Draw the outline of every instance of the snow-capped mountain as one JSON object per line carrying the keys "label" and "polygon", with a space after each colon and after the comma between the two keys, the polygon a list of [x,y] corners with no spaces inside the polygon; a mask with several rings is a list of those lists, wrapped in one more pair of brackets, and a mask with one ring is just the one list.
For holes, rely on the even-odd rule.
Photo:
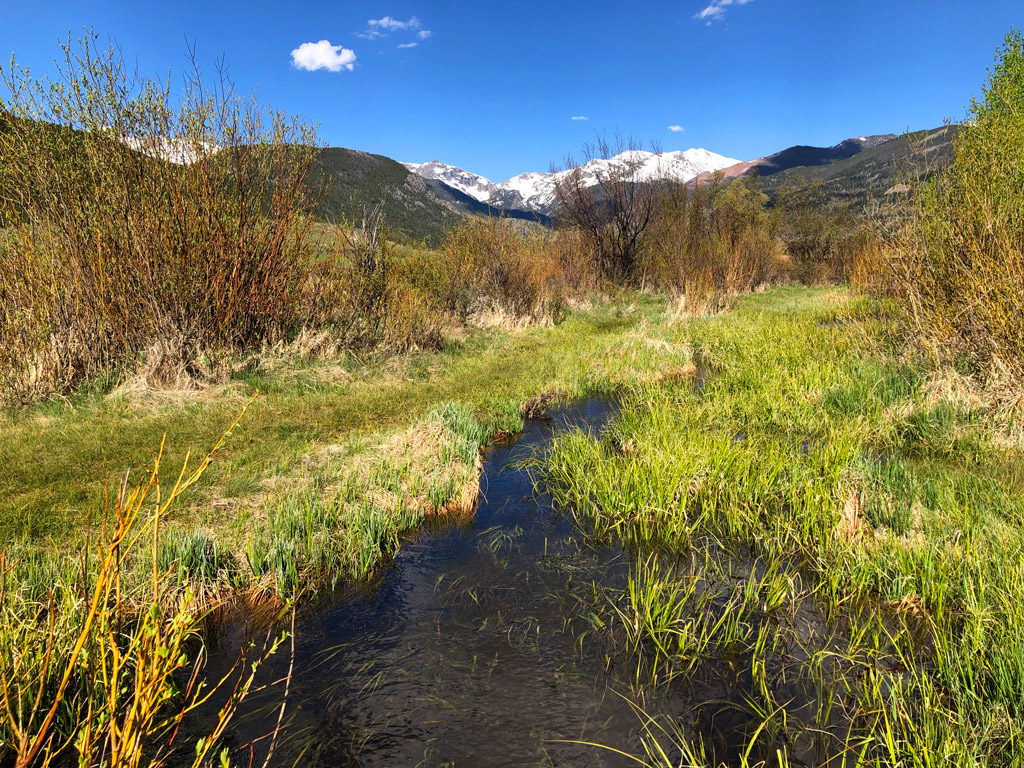
{"label": "snow-capped mountain", "polygon": [[[546,173],[532,172],[524,173],[497,184],[481,176],[437,161],[422,164],[404,163],[409,170],[427,179],[436,179],[480,201],[502,209],[550,213],[555,200],[555,186],[557,181],[572,171]],[[616,167],[630,166],[629,175],[638,181],[672,180],[684,183],[701,174],[732,166],[739,161],[698,148],[681,151],[656,153],[636,150],[627,151],[606,159],[594,159],[579,168],[586,186],[594,185]]]}
{"label": "snow-capped mountain", "polygon": [[432,161],[427,163],[403,163],[409,170],[426,179],[437,179],[451,187],[472,197],[482,202],[487,201],[496,187],[494,183],[483,177],[453,166],[445,164],[439,161]]}

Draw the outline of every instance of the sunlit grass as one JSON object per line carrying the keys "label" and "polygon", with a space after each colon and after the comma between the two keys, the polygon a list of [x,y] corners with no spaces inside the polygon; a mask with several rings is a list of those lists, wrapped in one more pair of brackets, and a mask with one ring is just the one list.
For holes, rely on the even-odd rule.
{"label": "sunlit grass", "polygon": [[[873,305],[836,290],[788,288],[745,297],[730,314],[670,322],[661,301],[636,295],[634,307],[612,304],[573,316],[563,325],[510,334],[478,333],[441,352],[354,366],[328,385],[321,365],[260,373],[251,383],[269,385],[209,471],[213,481],[195,504],[170,515],[152,556],[175,590],[236,590],[271,599],[375,572],[399,546],[401,533],[439,515],[472,514],[480,446],[494,435],[522,428],[521,404],[542,391],[569,397],[615,392],[624,408],[602,435],[566,432],[541,461],[542,475],[558,504],[574,512],[592,537],[627,540],[638,556],[625,588],[601,620],[634,665],[637,688],[700,683],[709,674],[731,681],[747,724],[728,756],[737,764],[819,762],[845,754],[847,765],[1005,765],[1021,759],[1024,736],[1024,479],[1012,414],[910,364],[877,341]],[[94,466],[124,468],[161,424],[182,445],[203,437],[242,396],[241,384],[182,400],[155,402],[92,393],[71,404],[44,404],[6,417],[0,451],[8,467],[0,483],[26,485],[6,506],[4,522],[21,568],[25,599],[42,600],[51,584],[75,581],[77,561],[59,556],[85,535],[88,507],[101,493],[79,491]],[[723,746],[703,738],[699,728],[652,720],[644,725],[648,764],[703,764],[722,757]]]}
{"label": "sunlit grass", "polygon": [[[86,529],[89,512],[101,502],[105,481],[122,475],[167,434],[168,461],[180,460],[187,449],[215,441],[218,429],[258,386],[262,393],[189,500],[167,522],[177,533],[164,545],[166,562],[180,549],[182,572],[215,573],[232,583],[249,575],[245,552],[303,509],[333,529],[358,530],[362,524],[387,530],[378,537],[382,552],[392,551],[398,531],[421,522],[430,510],[447,506],[469,484],[479,446],[493,434],[521,429],[521,403],[539,393],[555,390],[567,397],[620,390],[688,359],[685,348],[668,344],[663,300],[631,294],[632,306],[613,303],[571,316],[562,325],[513,333],[476,332],[440,351],[360,363],[342,358],[242,372],[237,382],[186,395],[81,393],[71,402],[46,402],[4,415],[0,439],[0,534],[22,551],[72,551]],[[346,566],[333,572],[362,575],[380,561],[353,540],[344,545]],[[275,547],[292,547],[296,537],[285,537],[293,543],[278,543],[256,558],[259,582],[272,570]],[[295,575],[270,580],[290,584]],[[216,545],[217,565],[207,560]]]}
{"label": "sunlit grass", "polygon": [[[219,441],[203,461],[182,467],[174,484],[161,479],[161,451],[149,471],[135,484],[126,478],[109,497],[77,562],[51,554],[45,561],[33,553],[23,560],[0,552],[0,761],[17,766],[99,765],[128,766],[167,764],[181,719],[217,695],[220,703],[206,736],[196,736],[183,763],[197,767],[228,760],[221,740],[228,722],[252,686],[260,651],[219,680],[202,680],[206,657],[199,642],[206,616],[215,605],[201,587],[214,577],[222,564],[215,545],[199,534],[165,537],[160,525],[179,497],[198,483],[220,445]],[[263,652],[271,653],[279,641],[269,638]]]}
{"label": "sunlit grass", "polygon": [[[677,673],[738,655],[754,677],[746,707],[766,727],[759,732],[762,760],[780,744],[794,745],[816,728],[821,755],[848,753],[848,761],[890,765],[1006,765],[1024,758],[1024,547],[1020,455],[1007,414],[945,389],[874,341],[872,306],[838,292],[779,289],[744,299],[732,314],[687,322],[679,331],[704,369],[700,389],[686,383],[639,387],[626,401],[621,415],[602,439],[580,433],[561,436],[545,461],[545,478],[559,504],[574,511],[589,530],[683,557],[683,570],[667,582],[642,561],[629,585],[622,621],[653,658],[670,658]],[[705,562],[738,560],[770,563],[755,592],[713,610]],[[816,713],[799,712],[805,701],[788,701],[775,694],[780,672],[758,661],[780,636],[792,661],[787,674],[806,676],[816,687]],[[783,621],[768,631],[763,621],[781,607],[805,605],[808,599],[821,614],[821,629],[803,639]],[[718,635],[735,640],[737,648],[725,653],[704,639]],[[718,629],[717,618],[728,614],[748,630]],[[704,622],[693,635],[690,614]]]}

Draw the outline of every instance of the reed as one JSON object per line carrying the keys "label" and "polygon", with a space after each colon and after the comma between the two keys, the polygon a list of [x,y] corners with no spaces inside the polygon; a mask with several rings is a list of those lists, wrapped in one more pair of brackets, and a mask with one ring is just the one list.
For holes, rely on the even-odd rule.
{"label": "reed", "polygon": [[[37,568],[0,553],[0,724],[2,760],[18,767],[76,764],[83,766],[165,766],[173,755],[196,767],[217,761],[227,765],[231,754],[221,740],[229,721],[252,686],[260,657],[275,650],[279,639],[262,649],[251,649],[242,662],[220,680],[205,681],[201,630],[212,603],[192,587],[190,579],[201,575],[189,570],[197,562],[208,563],[209,551],[203,542],[201,556],[193,543],[191,561],[169,557],[163,542],[162,521],[185,493],[200,480],[220,446],[220,442],[197,466],[183,465],[173,485],[160,487],[162,448],[148,474],[136,484],[125,478],[104,510],[95,537],[82,556],[42,590]],[[177,732],[184,718],[216,697],[219,702],[210,732],[188,745],[177,743]]]}

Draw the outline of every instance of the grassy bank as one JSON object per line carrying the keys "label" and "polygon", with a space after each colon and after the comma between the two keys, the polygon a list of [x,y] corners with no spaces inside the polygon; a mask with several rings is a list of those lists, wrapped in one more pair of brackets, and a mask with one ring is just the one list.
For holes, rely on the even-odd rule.
{"label": "grassy bank", "polygon": [[[477,446],[496,430],[518,430],[522,404],[537,394],[556,392],[565,398],[628,387],[684,362],[684,352],[664,341],[669,334],[663,301],[635,296],[630,306],[609,304],[576,314],[560,326],[519,332],[475,331],[439,352],[420,353],[363,365],[351,357],[296,364],[265,358],[256,370],[242,370],[232,382],[203,390],[174,393],[124,389],[79,394],[74,400],[47,402],[4,415],[0,449],[0,533],[22,550],[75,551],[90,513],[101,501],[105,482],[123,476],[127,468],[145,466],[166,434],[165,466],[177,466],[187,453],[203,455],[258,388],[261,394],[225,444],[203,480],[166,520],[166,527],[181,532],[182,546],[203,549],[191,534],[196,531],[230,553],[243,572],[249,545],[266,541],[283,516],[327,515],[336,529],[348,514],[366,517],[368,501],[380,491],[392,494],[387,525],[375,525],[382,543],[436,506],[444,506],[470,478]],[[376,559],[359,556],[355,572],[365,571]]]}
{"label": "grassy bank", "polygon": [[672,342],[689,345],[699,369],[698,387],[686,382],[639,389],[609,432],[601,440],[580,434],[561,437],[543,465],[557,499],[601,534],[639,542],[662,553],[654,562],[642,562],[618,608],[625,635],[658,680],[699,682],[699,671],[724,670],[742,715],[744,747],[717,744],[692,730],[650,728],[651,759],[655,764],[711,764],[712,753],[742,762],[904,765],[1018,765],[1024,757],[1024,501],[1018,413],[989,403],[976,387],[953,371],[924,373],[882,342],[877,305],[834,291],[786,288],[746,297],[731,314],[684,322]]}
{"label": "grassy bank", "polygon": [[[520,430],[523,416],[541,412],[552,401],[632,388],[645,381],[686,374],[687,351],[670,343],[671,329],[663,300],[636,295],[623,304],[603,304],[575,314],[556,327],[537,327],[512,333],[474,329],[442,349],[364,362],[343,355],[318,358],[265,355],[224,383],[185,392],[129,388],[80,390],[72,400],[52,400],[4,413],[0,430],[1,530],[8,542],[0,566],[0,656],[0,692],[11,705],[0,708],[0,760],[46,765],[75,757],[85,764],[98,764],[115,747],[129,763],[144,754],[139,744],[161,756],[172,748],[178,715],[200,705],[212,691],[180,683],[190,674],[201,680],[203,617],[225,599],[245,595],[259,605],[286,608],[294,595],[342,579],[367,577],[397,546],[399,534],[434,515],[471,516],[479,489],[479,448],[498,432]],[[281,639],[270,636],[246,650],[245,665],[216,686],[227,701],[210,738],[198,743],[196,765],[218,751],[220,734],[252,682],[252,663],[279,645]],[[175,473],[191,453],[185,493],[173,492]],[[220,438],[252,399],[239,423]],[[217,445],[209,463],[196,461]],[[163,443],[158,472],[151,463]]]}

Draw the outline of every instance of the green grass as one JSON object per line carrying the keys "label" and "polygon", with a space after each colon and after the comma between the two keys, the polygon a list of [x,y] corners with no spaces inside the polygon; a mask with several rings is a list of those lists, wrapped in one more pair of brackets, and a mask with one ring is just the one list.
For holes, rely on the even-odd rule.
{"label": "green grass", "polygon": [[[56,400],[0,415],[0,536],[23,551],[75,550],[91,512],[100,509],[105,485],[147,466],[166,434],[165,466],[179,466],[187,451],[203,456],[258,388],[261,393],[204,478],[166,523],[189,536],[200,530],[244,568],[250,546],[267,550],[249,555],[257,579],[292,585],[299,573],[284,574],[277,565],[286,550],[299,553],[298,571],[319,572],[337,554],[359,576],[394,546],[396,531],[421,521],[427,506],[443,507],[469,478],[478,447],[495,431],[520,429],[519,405],[532,396],[555,389],[572,397],[621,389],[688,358],[684,349],[663,344],[668,331],[662,300],[639,296],[631,307],[611,304],[575,314],[558,326],[510,334],[476,331],[440,351],[366,362],[345,358],[299,363],[270,357],[237,373],[235,380],[203,392],[176,395],[112,390],[101,386],[79,393],[72,401]],[[396,436],[432,424],[435,446],[414,466],[396,456],[380,459]],[[293,522],[311,517],[324,525],[351,529],[335,541],[314,541]],[[431,503],[403,511],[392,497],[425,497]],[[191,562],[197,545],[181,538],[184,561]],[[338,490],[345,485],[362,487],[359,493]]]}
{"label": "green grass", "polygon": [[[269,358],[228,384],[182,397],[112,392],[102,387],[4,416],[0,436],[0,531],[23,558],[13,579],[37,587],[77,579],[74,563],[54,553],[73,552],[107,482],[146,465],[167,432],[166,466],[175,467],[188,449],[204,454],[258,386],[264,393],[234,431],[188,505],[169,516],[156,561],[180,583],[246,587],[284,596],[307,586],[370,574],[399,544],[399,534],[443,507],[458,515],[475,485],[477,449],[494,433],[521,427],[520,405],[538,393],[618,393],[625,406],[604,434],[565,433],[539,463],[556,501],[575,512],[593,536],[625,539],[640,554],[627,588],[614,602],[612,635],[636,663],[637,684],[658,686],[724,675],[751,726],[734,764],[819,762],[845,751],[848,765],[1016,765],[1024,759],[1024,484],[1016,411],[996,408],[954,372],[928,372],[886,346],[874,305],[839,290],[781,288],[745,297],[729,314],[670,323],[662,300],[648,297],[577,313],[558,327],[510,334],[476,332],[438,352],[377,361],[331,360],[301,364]],[[681,724],[646,721],[642,726],[650,764],[705,764],[715,750]],[[700,385],[679,374],[696,362]]]}
{"label": "green grass", "polygon": [[[600,438],[578,433],[560,437],[542,466],[556,498],[594,531],[688,559],[669,589],[642,562],[630,584],[625,622],[649,658],[672,656],[676,673],[727,661],[750,674],[745,709],[766,727],[750,737],[759,742],[748,759],[795,755],[812,743],[818,760],[848,750],[848,764],[911,765],[1019,765],[1024,759],[1024,480],[1015,420],[970,393],[945,386],[939,373],[925,374],[879,342],[873,306],[838,292],[789,288],[747,297],[728,315],[686,322],[673,342],[689,344],[705,369],[702,388],[683,383],[637,389],[610,431]],[[708,610],[706,593],[685,587],[694,579],[716,594],[714,584],[755,580],[729,571],[753,559],[768,565],[756,591],[774,599],[717,597],[738,602]],[[778,693],[793,675],[813,681],[819,691],[814,715],[799,712],[802,702]],[[788,665],[773,672],[762,649],[768,638],[785,649]],[[798,632],[796,605],[820,612],[820,625]],[[719,634],[740,644],[727,654],[710,641]],[[727,631],[715,631],[715,620],[731,615],[738,624]],[[676,743],[679,755],[701,746]]]}

